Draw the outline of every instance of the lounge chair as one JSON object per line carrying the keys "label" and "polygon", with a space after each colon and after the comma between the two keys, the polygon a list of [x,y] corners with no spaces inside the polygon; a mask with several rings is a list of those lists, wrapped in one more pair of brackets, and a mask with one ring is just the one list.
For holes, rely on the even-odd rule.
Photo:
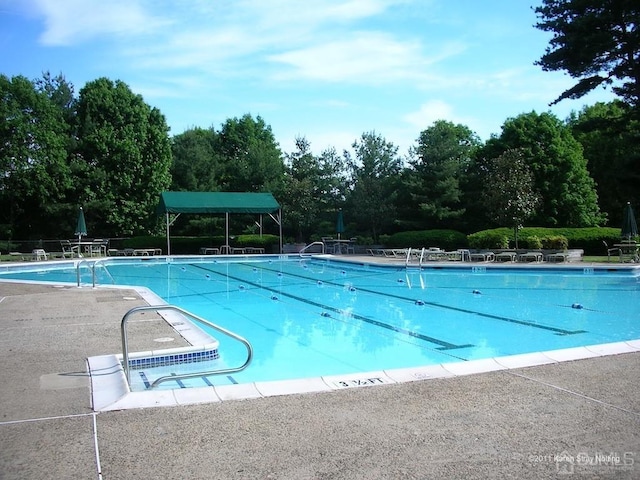
{"label": "lounge chair", "polygon": [[542,252],[533,251],[531,252],[527,252],[519,255],[518,257],[518,261],[523,262],[532,262],[539,263],[543,261],[543,256]]}
{"label": "lounge chair", "polygon": [[424,258],[429,261],[436,261],[441,260],[446,257],[446,252],[442,249],[438,247],[430,247],[425,249],[424,254]]}
{"label": "lounge chair", "polygon": [[569,253],[567,252],[557,252],[555,253],[551,253],[546,255],[545,260],[548,262],[552,263],[563,262],[567,261],[569,257]]}
{"label": "lounge chair", "polygon": [[501,252],[497,254],[495,254],[495,261],[498,262],[515,262],[517,257],[517,252],[511,251],[507,251],[505,252]]}
{"label": "lounge chair", "polygon": [[495,256],[494,252],[486,251],[488,252],[478,252],[470,253],[469,258],[470,256],[470,261],[475,262],[473,261],[484,262],[489,262],[494,261],[495,257]]}

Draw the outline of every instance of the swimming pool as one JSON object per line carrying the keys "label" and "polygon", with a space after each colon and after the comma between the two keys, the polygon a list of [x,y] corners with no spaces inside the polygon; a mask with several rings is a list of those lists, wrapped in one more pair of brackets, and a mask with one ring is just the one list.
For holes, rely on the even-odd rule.
{"label": "swimming pool", "polygon": [[[254,347],[254,360],[244,372],[162,384],[159,388],[218,386],[300,378],[334,376],[444,364],[640,339],[640,276],[637,269],[577,268],[496,268],[468,265],[451,268],[437,266],[423,269],[350,263],[328,258],[303,258],[296,256],[259,256],[251,257],[211,257],[100,261],[95,269],[98,283],[148,287],[169,304],[177,305],[247,338]],[[30,265],[21,271],[7,268],[0,271],[0,278],[74,283],[76,276],[75,264]],[[247,353],[241,344],[211,332],[220,341],[219,358],[210,362],[220,368],[241,364]],[[176,372],[182,366],[149,368],[132,376],[132,390],[145,390],[154,378]],[[89,269],[81,269],[83,282],[90,282]]]}

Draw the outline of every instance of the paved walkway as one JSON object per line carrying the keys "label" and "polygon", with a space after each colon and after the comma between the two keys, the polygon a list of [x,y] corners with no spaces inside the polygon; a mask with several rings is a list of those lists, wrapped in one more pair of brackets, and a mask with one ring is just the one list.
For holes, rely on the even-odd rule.
{"label": "paved walkway", "polygon": [[[99,413],[92,412],[85,358],[120,351],[119,321],[129,308],[145,303],[133,290],[60,288],[35,285],[0,283],[1,366],[0,415],[0,479],[300,479],[375,479],[482,478],[555,479],[572,472],[580,478],[640,478],[640,354],[635,353],[475,375],[374,387],[167,408],[155,408]],[[174,338],[163,346],[183,344],[175,332],[153,314],[131,322],[131,350],[146,348],[158,339]]]}

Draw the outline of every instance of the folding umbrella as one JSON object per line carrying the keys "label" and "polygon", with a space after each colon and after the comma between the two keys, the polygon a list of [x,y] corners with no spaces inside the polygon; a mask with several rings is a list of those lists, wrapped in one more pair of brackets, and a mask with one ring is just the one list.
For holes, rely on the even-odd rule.
{"label": "folding umbrella", "polygon": [[81,236],[87,236],[87,231],[85,219],[84,214],[82,207],[79,208],[76,228],[75,233],[78,237],[78,254],[80,251]]}
{"label": "folding umbrella", "polygon": [[624,210],[623,215],[623,221],[622,225],[621,234],[622,238],[629,240],[633,239],[638,236],[638,229],[636,221],[633,210],[631,206],[630,202],[628,202]]}
{"label": "folding umbrella", "polygon": [[341,237],[341,234],[345,232],[344,224],[343,213],[341,208],[338,212],[336,226],[336,230],[338,239],[342,238]]}

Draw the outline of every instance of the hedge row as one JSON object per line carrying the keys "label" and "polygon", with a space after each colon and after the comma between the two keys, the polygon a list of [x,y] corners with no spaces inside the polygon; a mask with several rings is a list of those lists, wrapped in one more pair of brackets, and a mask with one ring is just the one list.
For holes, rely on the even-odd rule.
{"label": "hedge row", "polygon": [[[619,242],[621,233],[619,228],[602,227],[582,228],[560,228],[524,227],[518,231],[518,247],[528,249],[583,249],[586,255],[601,255],[606,252],[603,241],[610,245]],[[389,237],[384,246],[391,248],[413,248],[432,247],[436,246],[448,250],[454,250],[460,248],[483,249],[506,249],[515,247],[514,230],[506,227],[477,232],[466,236],[460,232],[449,230],[410,231],[397,233]]]}
{"label": "hedge row", "polygon": [[[602,255],[606,250],[603,241],[610,245],[619,242],[621,232],[619,228],[603,227],[579,228],[559,228],[525,227],[518,231],[518,247],[534,249],[546,248],[553,249],[583,249],[586,255]],[[468,239],[470,248],[484,249],[499,248],[515,248],[515,238],[513,229],[505,228],[499,228],[479,232],[469,235]]]}

